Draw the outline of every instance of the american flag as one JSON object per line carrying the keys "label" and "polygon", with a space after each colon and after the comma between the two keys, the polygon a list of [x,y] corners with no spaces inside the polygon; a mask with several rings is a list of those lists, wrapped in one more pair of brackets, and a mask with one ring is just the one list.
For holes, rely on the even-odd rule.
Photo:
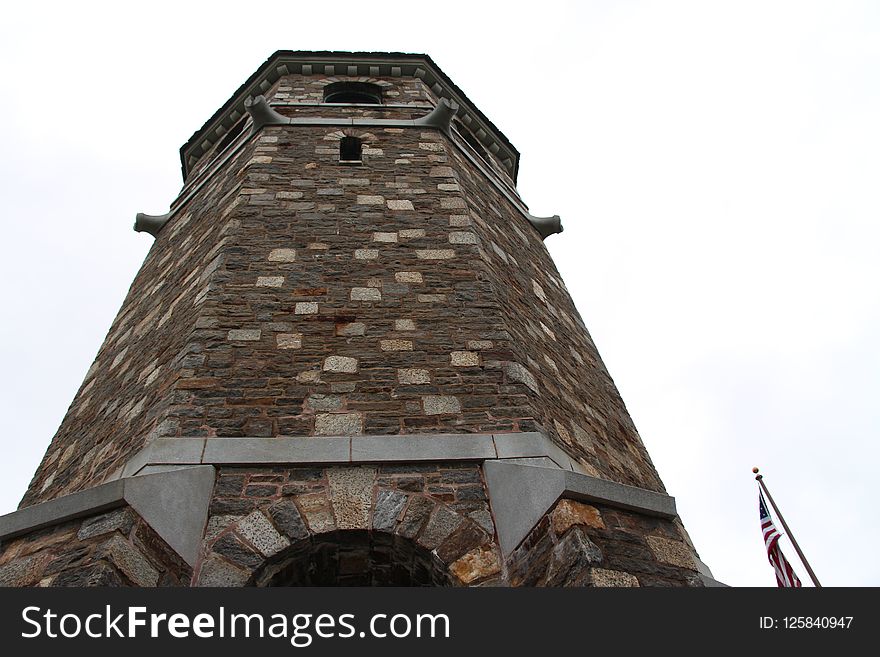
{"label": "american flag", "polygon": [[768,511],[762,494],[759,490],[759,506],[761,526],[769,560],[774,569],[778,587],[801,587],[802,585],[792,568],[790,564],[784,556],[778,544],[781,535],[776,528]]}

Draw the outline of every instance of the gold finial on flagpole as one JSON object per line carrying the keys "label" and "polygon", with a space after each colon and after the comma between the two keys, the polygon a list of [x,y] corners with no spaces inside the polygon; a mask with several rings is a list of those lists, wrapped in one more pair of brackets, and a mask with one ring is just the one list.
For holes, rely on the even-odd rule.
{"label": "gold finial on flagpole", "polygon": [[759,468],[757,467],[752,467],[752,472],[757,475],[756,480],[760,481],[763,477],[763,476],[759,474]]}

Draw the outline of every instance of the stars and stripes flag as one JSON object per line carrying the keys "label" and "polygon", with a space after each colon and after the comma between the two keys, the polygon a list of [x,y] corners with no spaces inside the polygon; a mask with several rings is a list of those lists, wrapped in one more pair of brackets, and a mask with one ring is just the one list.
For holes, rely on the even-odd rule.
{"label": "stars and stripes flag", "polygon": [[790,564],[784,556],[779,546],[780,533],[776,528],[768,511],[762,492],[759,490],[759,506],[761,526],[769,561],[774,569],[778,587],[801,587],[802,585],[792,568]]}

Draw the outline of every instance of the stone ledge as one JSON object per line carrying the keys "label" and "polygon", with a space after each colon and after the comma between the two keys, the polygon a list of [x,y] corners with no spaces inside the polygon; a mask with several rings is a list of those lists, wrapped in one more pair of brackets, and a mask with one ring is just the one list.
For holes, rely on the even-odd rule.
{"label": "stone ledge", "polygon": [[125,505],[124,488],[124,480],[118,480],[27,507],[0,516],[0,540],[6,540],[23,534],[67,521],[113,509]]}
{"label": "stone ledge", "polygon": [[197,559],[214,483],[215,469],[209,466],[195,466],[124,478],[18,510],[0,517],[0,542],[41,529],[129,504],[189,565],[194,566]]}
{"label": "stone ledge", "polygon": [[587,475],[573,472],[565,472],[564,497],[580,501],[600,503],[657,517],[672,519],[677,516],[675,501],[673,497],[653,491]]}
{"label": "stone ledge", "polygon": [[249,438],[245,439],[229,438],[206,438],[204,453],[200,462],[204,464],[227,465],[231,464],[290,463],[325,463],[348,462],[350,453],[350,438],[342,436],[317,436],[313,438]]}
{"label": "stone ledge", "polygon": [[146,467],[176,465],[338,464],[364,464],[386,462],[405,462],[510,459],[540,459],[544,464],[575,473],[583,473],[582,467],[541,432],[521,432],[515,433],[479,434],[475,433],[443,434],[418,433],[410,434],[263,438],[259,437],[224,438],[158,438],[131,458],[118,476],[129,477],[144,471]]}
{"label": "stone ledge", "polygon": [[421,434],[416,436],[409,435],[371,436],[354,437],[351,441],[351,463],[424,461],[429,460],[483,460],[497,458],[496,445],[491,434]]}

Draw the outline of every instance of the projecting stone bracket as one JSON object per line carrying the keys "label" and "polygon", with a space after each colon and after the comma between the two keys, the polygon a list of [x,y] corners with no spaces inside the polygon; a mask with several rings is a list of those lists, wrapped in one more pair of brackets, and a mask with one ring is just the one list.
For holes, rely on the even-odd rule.
{"label": "projecting stone bracket", "polygon": [[272,109],[264,96],[260,95],[253,98],[248,98],[244,103],[245,108],[252,118],[252,134],[257,132],[265,126],[270,125],[286,125],[291,123],[291,120]]}
{"label": "projecting stone bracket", "polygon": [[515,464],[498,461],[485,461],[484,469],[501,549],[505,556],[511,553],[559,499],[564,498],[596,503],[637,512],[642,514],[669,519],[677,516],[674,498],[663,494],[598,478],[572,471],[531,465]]}
{"label": "projecting stone bracket", "polygon": [[149,215],[142,213],[137,213],[134,228],[135,232],[145,232],[156,238],[159,232],[169,220],[173,216],[171,212],[162,215]]}
{"label": "projecting stone bracket", "polygon": [[542,239],[546,239],[550,235],[562,233],[563,229],[559,215],[554,215],[550,217],[537,217],[527,213],[526,218],[529,222],[538,232]]}
{"label": "projecting stone bracket", "polygon": [[191,566],[195,565],[202,539],[215,478],[215,469],[210,466],[178,467],[167,471],[124,478],[22,509],[0,517],[0,542],[61,523],[127,505],[131,506],[170,547]]}
{"label": "projecting stone bracket", "polygon": [[454,101],[442,97],[433,110],[426,115],[414,121],[415,126],[420,126],[437,128],[445,132],[449,131],[452,120],[459,109],[459,105]]}

